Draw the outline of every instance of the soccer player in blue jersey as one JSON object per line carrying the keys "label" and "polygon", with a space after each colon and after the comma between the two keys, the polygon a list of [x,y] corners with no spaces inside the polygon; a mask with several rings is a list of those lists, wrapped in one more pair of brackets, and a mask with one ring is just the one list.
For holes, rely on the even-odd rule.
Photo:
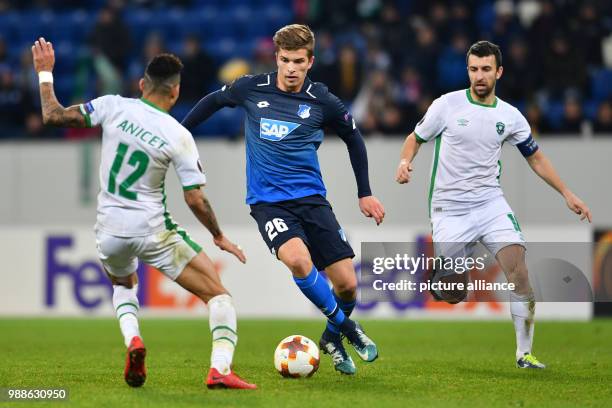
{"label": "soccer player in blue jersey", "polygon": [[[190,130],[223,107],[242,107],[247,113],[245,124],[247,187],[246,201],[268,247],[292,272],[294,280],[304,295],[324,313],[328,321],[320,341],[321,351],[331,355],[335,369],[345,374],[355,374],[355,365],[343,346],[341,335],[346,337],[361,359],[370,362],[378,358],[377,346],[364,332],[360,325],[349,318],[356,301],[357,278],[351,259],[354,253],[328,202],[316,152],[323,139],[323,129],[327,126],[335,130],[346,144],[357,183],[360,210],[366,217],[373,217],[379,225],[385,216],[383,205],[370,191],[366,147],[352,117],[339,99],[323,84],[310,81],[306,76],[314,61],[314,34],[307,26],[294,24],[281,28],[274,36],[278,71],[267,74],[241,77],[229,85],[204,97],[183,120],[182,124]],[[319,271],[324,270],[332,283],[333,291]]]}

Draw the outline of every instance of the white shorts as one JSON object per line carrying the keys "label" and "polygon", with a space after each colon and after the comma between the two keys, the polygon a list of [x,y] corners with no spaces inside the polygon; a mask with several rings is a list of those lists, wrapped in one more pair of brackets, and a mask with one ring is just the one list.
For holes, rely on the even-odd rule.
{"label": "white shorts", "polygon": [[432,220],[433,239],[436,251],[436,256],[445,256],[449,257],[460,256],[467,257],[471,256],[471,251],[478,240],[495,256],[499,250],[509,245],[518,244],[524,246],[525,241],[519,225],[510,207],[502,195],[488,202],[460,213],[444,212],[433,213]]}
{"label": "white shorts", "polygon": [[124,277],[136,272],[139,260],[154,267],[174,281],[194,257],[201,251],[201,247],[188,236],[183,229],[163,231],[159,233],[140,237],[119,237],[111,235],[99,230],[96,231],[96,240],[98,255],[105,269],[112,275],[118,277]]}

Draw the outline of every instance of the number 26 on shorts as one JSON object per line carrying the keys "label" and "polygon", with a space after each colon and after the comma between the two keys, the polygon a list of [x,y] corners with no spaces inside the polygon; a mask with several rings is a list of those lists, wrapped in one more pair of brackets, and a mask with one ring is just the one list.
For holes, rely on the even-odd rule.
{"label": "number 26 on shorts", "polygon": [[273,241],[276,236],[280,233],[288,230],[288,227],[282,218],[275,218],[265,224],[265,229],[268,235],[269,241]]}

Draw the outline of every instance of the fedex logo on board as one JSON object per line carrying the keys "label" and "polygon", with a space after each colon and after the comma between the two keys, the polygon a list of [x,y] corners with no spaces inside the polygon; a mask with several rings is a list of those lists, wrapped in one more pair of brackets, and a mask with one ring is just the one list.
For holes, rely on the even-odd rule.
{"label": "fedex logo on board", "polygon": [[[54,235],[46,237],[45,260],[45,306],[52,309],[66,304],[65,296],[69,296],[79,307],[88,310],[94,310],[100,307],[108,307],[112,298],[112,285],[95,253],[95,249],[82,260],[76,260],[74,236],[69,235]],[[139,284],[138,289],[138,296],[141,307],[180,309],[189,309],[201,304],[200,300],[167,278],[153,267],[140,263],[137,272]]]}

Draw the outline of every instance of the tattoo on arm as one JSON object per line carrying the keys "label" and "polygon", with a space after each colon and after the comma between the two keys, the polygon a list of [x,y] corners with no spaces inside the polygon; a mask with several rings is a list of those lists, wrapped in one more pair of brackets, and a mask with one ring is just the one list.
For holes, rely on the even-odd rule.
{"label": "tattoo on arm", "polygon": [[207,198],[203,196],[204,212],[201,220],[204,224],[206,228],[210,231],[214,238],[222,234],[219,226],[214,212]]}
{"label": "tattoo on arm", "polygon": [[43,123],[56,126],[73,127],[86,127],[87,125],[85,118],[81,112],[79,106],[75,105],[65,108],[59,103],[54,93],[53,84],[49,83],[40,84],[40,94],[43,119]]}

